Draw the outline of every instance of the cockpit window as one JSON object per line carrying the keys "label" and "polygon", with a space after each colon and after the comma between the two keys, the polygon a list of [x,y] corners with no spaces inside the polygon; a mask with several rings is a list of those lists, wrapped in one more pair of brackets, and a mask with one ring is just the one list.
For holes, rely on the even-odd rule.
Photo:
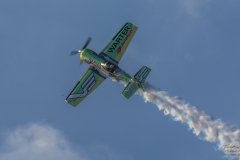
{"label": "cockpit window", "polygon": [[116,70],[117,67],[111,63],[109,62],[104,61],[104,62],[101,63],[101,66],[108,71],[112,73]]}

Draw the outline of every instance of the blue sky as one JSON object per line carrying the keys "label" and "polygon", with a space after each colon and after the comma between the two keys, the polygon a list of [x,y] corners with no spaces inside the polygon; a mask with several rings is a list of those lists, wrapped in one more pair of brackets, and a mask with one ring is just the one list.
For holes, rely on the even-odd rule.
{"label": "blue sky", "polygon": [[141,0],[137,1],[117,0],[112,1],[42,0],[26,0],[22,1],[10,0],[8,1],[0,1],[0,54],[1,88],[0,93],[1,99],[0,126],[1,138],[0,157],[4,160],[10,160],[20,156],[24,159],[58,159],[127,159],[131,160],[160,159],[190,159],[200,160],[204,159],[219,160],[225,155],[221,152],[216,150],[216,145],[202,140],[194,135],[187,125],[174,121],[170,116],[166,116],[153,104],[144,102],[140,96],[134,96],[128,100],[121,96],[123,86],[108,79],[76,108],[67,104],[62,95],[68,95],[87,68],[87,63],[79,67],[79,56],[69,56],[71,50],[80,49],[90,35],[92,40],[88,47],[99,53],[124,24],[128,21],[139,27],[135,35],[119,65],[123,69],[133,75],[144,65],[148,66],[153,69],[148,78],[148,82],[167,92],[172,96],[179,96],[187,102],[230,125],[240,125],[239,92],[240,88],[239,61],[240,42],[239,1],[235,0],[228,1],[206,0],[199,1],[191,0],[171,1]]}

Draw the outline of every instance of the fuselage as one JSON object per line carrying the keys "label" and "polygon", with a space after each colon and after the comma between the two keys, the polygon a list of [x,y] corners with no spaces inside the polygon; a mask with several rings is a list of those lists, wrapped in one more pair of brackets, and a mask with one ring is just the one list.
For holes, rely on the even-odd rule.
{"label": "fuselage", "polygon": [[80,54],[80,59],[89,64],[93,66],[99,70],[103,72],[108,76],[112,77],[117,81],[122,80],[126,82],[128,82],[130,81],[132,77],[127,73],[124,71],[119,67],[118,67],[117,63],[112,62],[108,60],[103,57],[100,57],[98,54],[91,50],[87,48],[83,50],[82,50]]}

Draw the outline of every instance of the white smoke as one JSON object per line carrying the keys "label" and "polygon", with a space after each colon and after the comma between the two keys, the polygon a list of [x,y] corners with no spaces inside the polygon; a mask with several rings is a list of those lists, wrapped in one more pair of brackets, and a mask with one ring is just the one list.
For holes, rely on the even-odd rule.
{"label": "white smoke", "polygon": [[163,110],[165,115],[171,115],[175,121],[179,121],[188,125],[190,129],[192,129],[194,134],[197,136],[201,135],[202,139],[203,139],[209,142],[216,142],[218,146],[218,149],[223,151],[227,155],[224,157],[233,158],[240,158],[240,130],[233,126],[229,126],[224,123],[219,119],[214,120],[212,116],[207,114],[203,111],[199,111],[196,106],[192,106],[179,98],[180,97],[170,97],[165,91],[161,91],[157,88],[153,86],[148,83],[145,83],[145,87],[148,88],[146,92],[139,90],[136,94],[140,95],[146,102],[150,102],[156,105],[161,110]]}

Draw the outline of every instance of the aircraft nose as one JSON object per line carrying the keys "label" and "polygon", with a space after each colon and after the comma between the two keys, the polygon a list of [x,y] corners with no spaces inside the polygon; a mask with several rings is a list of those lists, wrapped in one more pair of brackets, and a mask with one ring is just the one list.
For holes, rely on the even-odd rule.
{"label": "aircraft nose", "polygon": [[80,55],[80,59],[84,61],[84,55],[83,54],[84,50],[83,50],[79,53]]}

